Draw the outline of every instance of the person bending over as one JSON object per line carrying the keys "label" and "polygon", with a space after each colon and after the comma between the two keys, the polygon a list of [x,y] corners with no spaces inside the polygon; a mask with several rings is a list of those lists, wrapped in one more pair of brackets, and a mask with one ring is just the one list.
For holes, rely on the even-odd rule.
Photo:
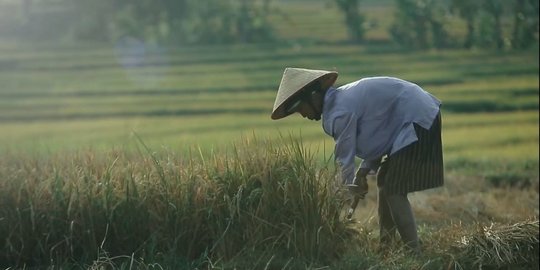
{"label": "person bending over", "polygon": [[[335,158],[341,169],[342,183],[354,195],[363,198],[368,191],[367,174],[377,174],[378,200],[378,213],[381,249],[384,250],[394,239],[397,231],[408,248],[416,254],[420,254],[420,247],[415,219],[408,197],[408,193],[439,187],[444,183],[442,150],[440,101],[435,97],[414,83],[399,78],[384,76],[363,78],[338,87],[333,86],[338,76],[338,72],[298,68],[286,68],[281,79],[271,116],[275,121],[297,112],[307,119],[318,121],[322,119],[322,129],[335,140]],[[355,171],[355,156],[362,159],[360,166]]]}

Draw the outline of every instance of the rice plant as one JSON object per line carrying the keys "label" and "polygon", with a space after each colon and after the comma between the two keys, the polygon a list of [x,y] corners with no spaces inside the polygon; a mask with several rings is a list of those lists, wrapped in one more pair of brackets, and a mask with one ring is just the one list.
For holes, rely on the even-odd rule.
{"label": "rice plant", "polygon": [[206,156],[195,149],[187,157],[168,152],[157,154],[143,144],[139,153],[116,151],[99,155],[90,151],[44,158],[24,156],[3,156],[0,171],[0,239],[4,239],[0,259],[0,265],[7,267],[54,265],[70,263],[89,266],[97,263],[160,262],[168,265],[189,267],[194,261],[207,266],[210,262],[237,261],[244,256],[259,259],[251,267],[258,268],[280,261],[328,263],[338,257],[352,233],[340,219],[343,200],[334,186],[334,171],[328,167],[316,164],[314,156],[298,142],[291,142],[280,148],[268,141],[247,140],[226,154]]}
{"label": "rice plant", "polygon": [[[46,155],[15,153],[0,156],[0,266],[15,268],[30,267],[104,269],[315,269],[322,267],[333,269],[439,269],[451,266],[455,269],[487,268],[500,269],[514,264],[526,269],[538,264],[538,218],[509,224],[479,222],[472,225],[446,225],[441,221],[421,226],[419,232],[423,242],[424,255],[417,258],[409,256],[399,244],[384,254],[377,253],[378,237],[375,228],[368,223],[344,222],[343,213],[346,197],[336,185],[337,172],[331,162],[321,162],[319,156],[300,140],[292,138],[269,141],[254,137],[244,139],[221,153],[192,148],[184,154],[162,150],[154,151],[139,138],[139,151],[115,150],[100,152],[89,150]],[[453,220],[451,211],[444,219]]]}

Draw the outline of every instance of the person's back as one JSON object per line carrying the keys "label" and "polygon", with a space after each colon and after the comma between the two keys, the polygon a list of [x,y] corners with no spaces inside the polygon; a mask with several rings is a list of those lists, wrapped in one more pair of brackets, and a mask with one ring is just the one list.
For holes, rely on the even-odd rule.
{"label": "person's back", "polygon": [[429,128],[433,120],[440,105],[440,101],[417,85],[411,82],[392,77],[368,77],[339,87],[335,90],[342,91],[343,97],[339,100],[345,104],[350,104],[350,108],[356,107],[355,113],[360,120],[367,121],[388,116],[410,120],[419,124],[425,128]]}
{"label": "person's back", "polygon": [[347,152],[336,153],[336,157],[351,160],[343,156],[354,155],[369,160],[375,159],[387,154],[393,153],[412,143],[417,140],[413,125],[415,123],[428,130],[439,111],[440,101],[414,83],[391,77],[369,77],[335,88],[331,88],[327,91],[323,108],[323,128],[327,134],[335,138],[337,144],[346,143],[339,137],[356,137],[354,144],[349,140],[347,145],[339,148]]}

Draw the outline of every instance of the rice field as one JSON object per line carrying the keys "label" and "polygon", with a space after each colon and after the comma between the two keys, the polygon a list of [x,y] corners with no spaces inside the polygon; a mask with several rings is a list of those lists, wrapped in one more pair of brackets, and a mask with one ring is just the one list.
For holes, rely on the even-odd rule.
{"label": "rice field", "polygon": [[[2,55],[0,114],[0,150],[4,152],[52,152],[85,148],[103,149],[116,148],[129,148],[134,145],[133,134],[139,134],[152,149],[164,148],[179,151],[194,146],[207,150],[225,148],[242,137],[254,135],[265,138],[274,138],[281,134],[301,134],[305,142],[328,153],[332,151],[333,141],[323,133],[319,123],[306,121],[297,115],[278,121],[271,121],[269,116],[284,66],[296,66],[336,70],[340,72],[339,85],[367,76],[387,75],[401,77],[419,84],[443,101],[443,132],[445,151],[448,163],[454,160],[485,161],[538,162],[538,68],[537,53],[533,51],[500,53],[456,50],[435,52],[391,53],[370,54],[369,47],[346,45],[311,45],[299,48],[287,45],[266,46],[244,45],[240,46],[179,49],[141,54],[120,54],[109,48],[87,48],[75,57],[76,51],[45,48],[40,49],[20,47],[17,53],[11,53],[4,47]],[[139,65],[122,65],[122,57],[131,57]]]}
{"label": "rice field", "polygon": [[99,269],[318,269],[354,269],[374,267],[378,269],[470,269],[482,267],[528,269],[538,264],[538,192],[533,189],[512,189],[490,188],[489,193],[482,181],[450,175],[444,188],[436,191],[419,193],[412,197],[424,251],[421,257],[413,258],[398,244],[382,253],[378,252],[376,221],[373,212],[376,208],[376,192],[371,191],[358,210],[354,221],[345,221],[343,210],[348,198],[335,186],[336,172],[331,163],[318,164],[316,155],[294,138],[283,138],[277,142],[247,138],[225,154],[206,155],[195,150],[187,156],[173,151],[152,151],[140,140],[140,152],[84,150],[76,153],[39,156],[22,154],[0,156],[0,218],[0,238],[3,239],[0,266],[8,268]]}
{"label": "rice field", "polygon": [[[55,268],[226,269],[355,269],[359,267],[381,269],[469,269],[484,266],[496,269],[526,269],[538,265],[539,75],[538,51],[439,50],[404,52],[387,42],[388,36],[384,30],[390,25],[388,1],[366,1],[365,9],[372,27],[367,33],[368,45],[354,45],[344,42],[346,31],[342,28],[337,10],[323,1],[305,5],[305,1],[278,1],[280,12],[276,12],[276,33],[283,41],[270,44],[202,46],[174,48],[145,44],[135,40],[114,44],[35,44],[0,41],[0,239],[8,239],[0,247],[0,267],[21,267],[48,262]],[[447,180],[443,189],[410,195],[427,253],[419,260],[409,258],[399,247],[388,255],[377,254],[376,183],[370,178],[370,192],[357,213],[355,223],[344,223],[341,211],[345,198],[332,189],[336,171],[332,163],[333,140],[323,132],[319,122],[307,121],[296,115],[274,122],[269,117],[284,67],[292,66],[339,71],[338,86],[366,76],[394,76],[416,82],[443,101],[443,142]],[[123,230],[138,237],[126,237]]]}

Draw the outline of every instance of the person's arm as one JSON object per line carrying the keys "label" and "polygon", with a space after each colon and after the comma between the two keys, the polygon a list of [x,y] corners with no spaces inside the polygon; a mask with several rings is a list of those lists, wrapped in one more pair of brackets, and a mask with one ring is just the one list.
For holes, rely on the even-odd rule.
{"label": "person's arm", "polygon": [[363,199],[368,192],[367,174],[372,174],[376,173],[376,172],[380,166],[381,160],[380,158],[375,160],[363,160],[359,168],[356,173],[354,178],[353,185],[350,185],[349,188],[350,192],[354,194],[360,198]]}
{"label": "person's arm", "polygon": [[354,196],[359,198],[360,199],[364,199],[366,194],[368,193],[368,189],[367,176],[370,170],[369,168],[359,168],[357,171],[352,185],[347,186],[349,190]]}
{"label": "person's arm", "polygon": [[349,185],[354,183],[355,171],[355,166],[354,162],[356,153],[356,134],[357,124],[355,118],[350,114],[344,114],[334,119],[333,132],[332,136],[334,137],[336,143],[334,152],[336,161],[338,162],[341,167],[342,175],[342,183],[345,185]]}

